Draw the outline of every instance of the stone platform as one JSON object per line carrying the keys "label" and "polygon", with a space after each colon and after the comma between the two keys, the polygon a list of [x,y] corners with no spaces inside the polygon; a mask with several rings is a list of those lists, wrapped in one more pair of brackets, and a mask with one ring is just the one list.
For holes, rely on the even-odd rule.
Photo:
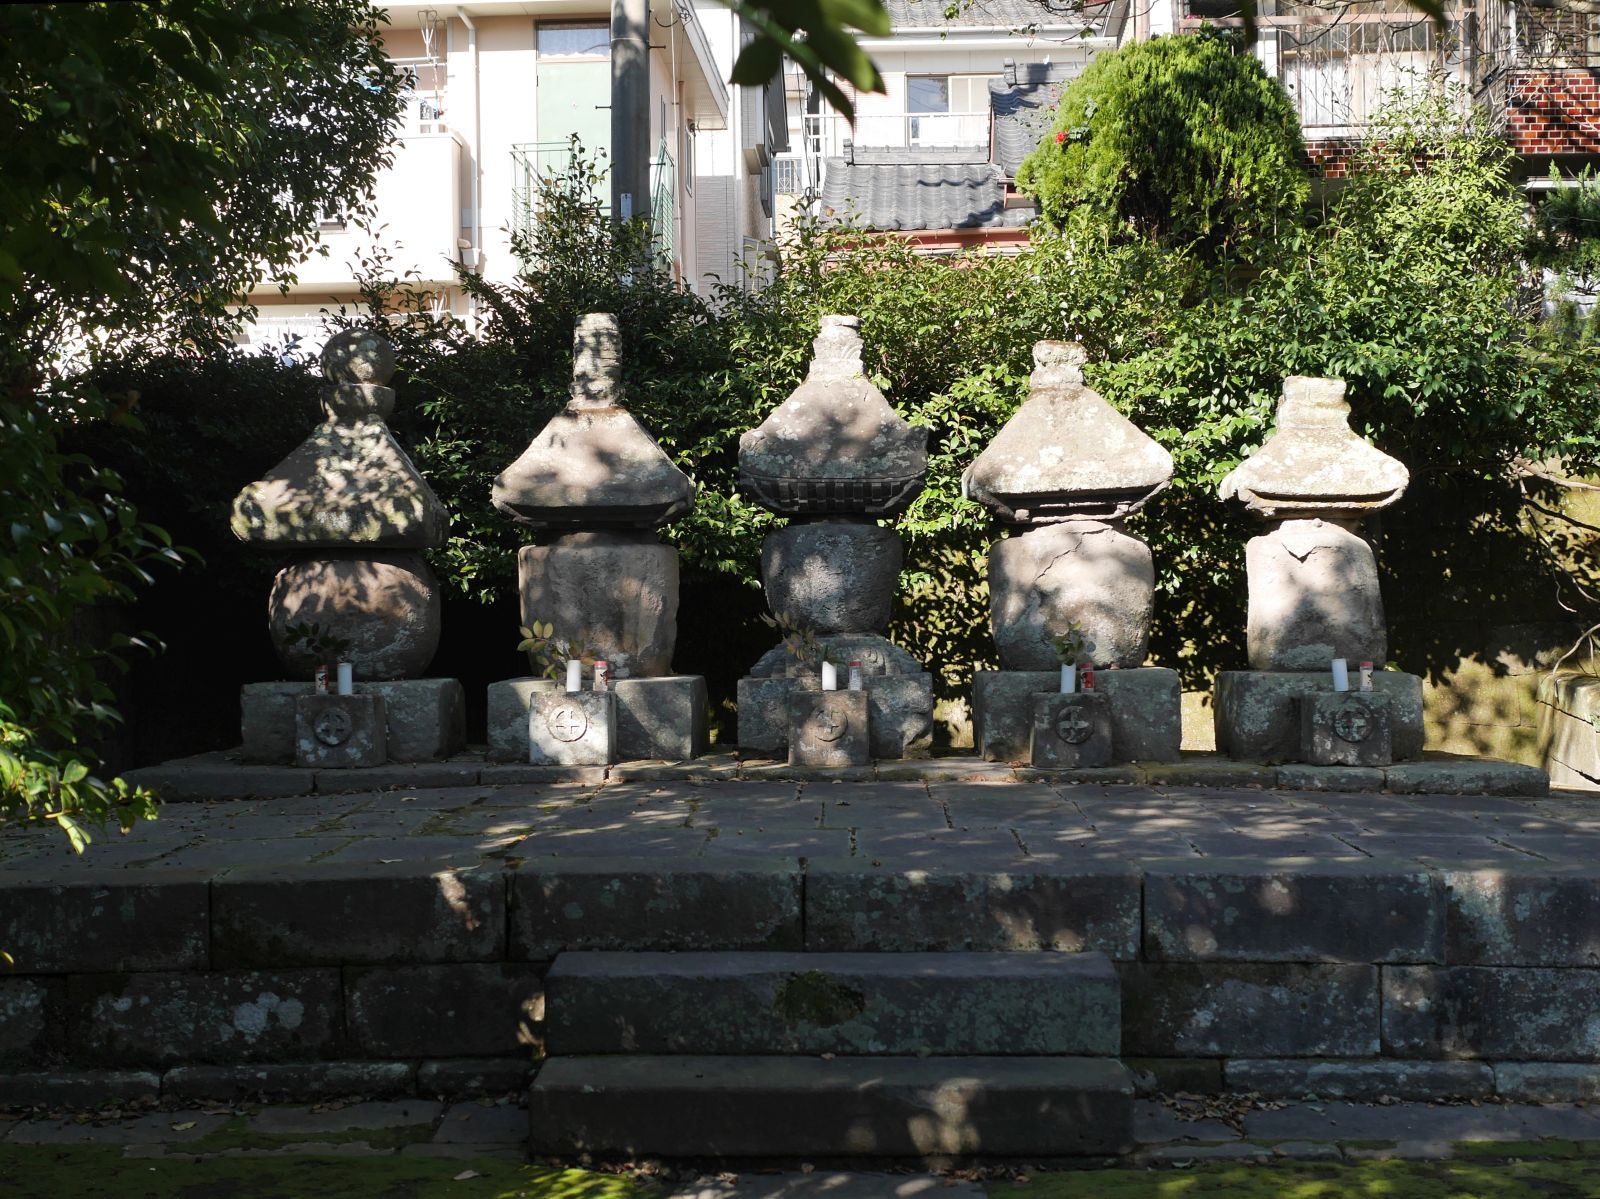
{"label": "stone platform", "polygon": [[455,785],[413,786],[386,774],[389,790],[168,805],[159,821],[100,838],[78,858],[52,830],[0,829],[0,941],[16,960],[0,977],[0,1102],[46,1102],[75,1086],[158,1088],[174,1098],[349,1093],[353,1077],[390,1092],[469,1093],[524,1079],[543,1040],[544,976],[565,950],[833,953],[1100,951],[1114,966],[1121,988],[1121,1060],[1149,1085],[1304,1094],[1549,1098],[1595,1091],[1600,1065],[1600,965],[1592,940],[1600,915],[1600,801],[1573,792],[1535,798],[1096,783],[938,780],[786,781],[739,763],[723,779],[610,781],[495,784],[491,764],[459,764]]}

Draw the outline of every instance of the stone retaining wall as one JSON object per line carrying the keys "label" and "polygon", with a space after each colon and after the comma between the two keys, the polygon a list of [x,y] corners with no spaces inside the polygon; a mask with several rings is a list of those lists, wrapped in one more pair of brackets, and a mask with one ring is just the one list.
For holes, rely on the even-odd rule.
{"label": "stone retaining wall", "polygon": [[1123,986],[1122,1052],[1153,1087],[1239,1088],[1286,1094],[1579,1098],[1600,1090],[1600,866],[1426,868],[1397,860],[1282,867],[1217,859],[1140,867],[1113,861],[905,869],[858,860],[808,863],[751,857],[652,866],[636,858],[572,860],[434,871],[401,863],[194,872],[148,870],[53,882],[8,879],[0,889],[0,941],[18,962],[0,981],[0,1103],[66,1102],[72,1088],[202,1098],[258,1093],[299,1097],[341,1092],[471,1094],[520,1086],[541,1043],[543,972],[560,949],[1103,950],[1116,962]]}

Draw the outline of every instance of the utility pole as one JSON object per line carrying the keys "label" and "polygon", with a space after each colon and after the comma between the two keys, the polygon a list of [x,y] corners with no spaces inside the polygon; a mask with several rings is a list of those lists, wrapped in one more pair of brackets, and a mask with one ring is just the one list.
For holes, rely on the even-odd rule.
{"label": "utility pole", "polygon": [[611,209],[614,221],[638,217],[650,218],[651,212],[650,173],[651,138],[649,94],[649,0],[611,0]]}

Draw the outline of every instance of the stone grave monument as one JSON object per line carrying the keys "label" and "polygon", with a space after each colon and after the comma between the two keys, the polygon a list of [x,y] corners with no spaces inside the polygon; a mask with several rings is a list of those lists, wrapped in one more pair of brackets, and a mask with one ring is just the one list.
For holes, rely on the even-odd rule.
{"label": "stone grave monument", "polygon": [[[280,660],[293,681],[246,684],[242,693],[243,758],[256,763],[297,761],[313,766],[354,766],[442,759],[464,743],[463,691],[457,679],[423,678],[439,641],[441,600],[438,584],[422,552],[443,542],[449,523],[444,509],[386,425],[396,394],[386,385],[395,368],[394,348],[376,332],[352,329],[331,337],[322,353],[324,420],[298,448],[235,498],[231,525],[245,542],[293,551],[299,559],[277,573],[268,603],[269,629]],[[354,695],[313,695],[312,671],[331,660],[316,642],[339,643],[338,658],[353,665]]]}
{"label": "stone grave monument", "polygon": [[[791,727],[801,728],[796,761],[837,766],[866,756],[858,746],[859,701],[848,697],[849,663],[859,663],[866,700],[870,757],[888,759],[925,756],[932,746],[932,680],[920,663],[884,637],[903,559],[899,533],[877,522],[901,514],[923,488],[927,460],[925,435],[900,417],[864,374],[858,317],[824,315],[806,380],[757,427],[740,437],[740,489],[789,523],[767,534],[762,552],[762,576],[769,607],[786,635],[738,684],[738,743],[744,749],[775,756],[791,749]],[[821,657],[832,658],[843,691],[826,693],[821,686]]]}
{"label": "stone grave monument", "polygon": [[[991,623],[1002,669],[975,673],[973,719],[976,749],[988,761],[1028,760],[1051,767],[1108,765],[1113,762],[1175,760],[1181,743],[1181,689],[1176,671],[1145,666],[1155,576],[1149,547],[1124,529],[1124,521],[1169,485],[1173,463],[1168,453],[1083,383],[1084,349],[1074,342],[1037,342],[1028,398],[963,475],[963,493],[992,510],[1011,530],[988,554]],[[1070,629],[1083,639],[1082,660],[1096,666],[1094,694],[1061,695],[1061,661],[1052,640]]]}
{"label": "stone grave monument", "polygon": [[[1304,761],[1327,765],[1379,765],[1422,756],[1422,685],[1418,676],[1382,670],[1388,648],[1375,554],[1362,532],[1363,519],[1400,499],[1410,479],[1406,467],[1351,430],[1343,380],[1297,377],[1285,379],[1275,429],[1262,446],[1222,481],[1220,495],[1240,500],[1271,526],[1247,544],[1249,671],[1220,671],[1215,686],[1216,749],[1232,758],[1263,762]],[[1371,693],[1358,689],[1361,662],[1374,663]],[[1344,666],[1351,691],[1335,691],[1334,660]]]}
{"label": "stone grave monument", "polygon": [[501,681],[488,689],[490,755],[498,759],[570,765],[641,759],[688,760],[706,751],[707,695],[703,677],[671,674],[679,596],[679,554],[653,532],[690,512],[696,488],[622,404],[619,327],[613,314],[593,313],[581,317],[575,329],[571,398],[492,485],[495,507],[536,532],[536,541],[518,552],[518,578],[522,622],[553,625],[550,643],[608,663],[608,690],[567,693],[563,681],[534,677]]}

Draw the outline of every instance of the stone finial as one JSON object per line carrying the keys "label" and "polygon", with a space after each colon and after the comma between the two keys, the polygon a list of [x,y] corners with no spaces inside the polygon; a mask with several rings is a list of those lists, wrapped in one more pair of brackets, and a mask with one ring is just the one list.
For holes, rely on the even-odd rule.
{"label": "stone finial", "polygon": [[574,331],[573,350],[573,366],[569,406],[576,408],[597,408],[619,406],[621,373],[620,333],[617,318],[611,313],[588,313],[580,317]]}
{"label": "stone finial", "polygon": [[574,333],[574,364],[569,403],[548,422],[520,457],[493,482],[492,501],[497,508],[522,524],[559,529],[652,528],[679,519],[692,508],[695,484],[675,465],[645,429],[619,404],[620,338],[615,315],[592,312],[579,318]]}
{"label": "stone finial", "polygon": [[395,370],[395,353],[389,341],[372,330],[348,328],[329,340],[320,356],[324,374],[323,409],[326,418],[305,441],[262,477],[244,488],[234,500],[231,528],[241,540],[306,548],[425,548],[440,545],[448,532],[448,514],[384,422],[394,408],[395,392],[385,384]]}
{"label": "stone finial", "polygon": [[387,384],[397,367],[393,344],[373,330],[352,328],[339,332],[326,343],[320,357],[324,377],[327,381],[322,398],[324,413],[329,421],[347,423],[373,418],[386,419],[393,411],[395,393]]}
{"label": "stone finial", "polygon": [[863,347],[860,335],[860,317],[848,315],[826,315],[821,318],[819,333],[813,344],[813,354],[808,377],[853,377],[864,376],[862,357]]}
{"label": "stone finial", "polygon": [[1034,370],[1030,376],[1030,390],[1038,390],[1054,386],[1082,385],[1084,381],[1082,368],[1087,363],[1087,353],[1081,343],[1074,342],[1043,340],[1035,343],[1032,350]]}
{"label": "stone finial", "polygon": [[739,456],[740,488],[775,513],[797,516],[856,514],[883,517],[901,513],[922,489],[927,463],[926,434],[904,421],[865,375],[857,316],[824,315],[806,380],[755,429],[741,435]]}
{"label": "stone finial", "polygon": [[344,330],[330,338],[322,351],[320,358],[324,376],[330,383],[353,383],[387,385],[397,367],[393,346],[388,340],[372,330],[352,328]]}
{"label": "stone finial", "polygon": [[1225,477],[1219,489],[1222,499],[1237,498],[1262,515],[1356,517],[1392,504],[1404,494],[1410,475],[1404,464],[1374,447],[1350,428],[1344,380],[1293,376],[1285,379],[1275,429],[1260,448]]}
{"label": "stone finial", "polygon": [[1077,519],[1110,520],[1132,514],[1170,484],[1172,456],[1083,382],[1082,368],[1088,357],[1082,346],[1075,342],[1045,341],[1035,343],[1029,397],[963,475],[963,495],[987,506],[1003,520],[1035,524]]}

